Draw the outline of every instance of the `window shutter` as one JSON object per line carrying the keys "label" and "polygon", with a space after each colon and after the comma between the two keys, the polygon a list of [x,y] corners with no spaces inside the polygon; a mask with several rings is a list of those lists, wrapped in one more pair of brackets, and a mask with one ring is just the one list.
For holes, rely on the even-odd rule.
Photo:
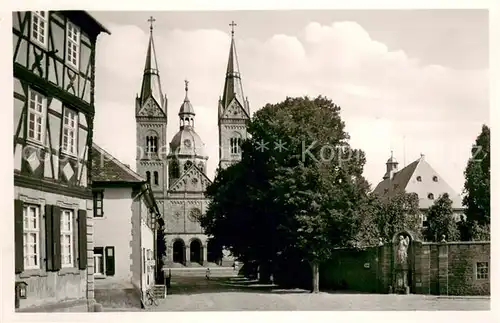
{"label": "window shutter", "polygon": [[55,272],[61,269],[61,215],[61,211],[60,207],[56,205],[52,205],[52,226],[53,248],[53,268]]}
{"label": "window shutter", "polygon": [[46,246],[46,254],[45,258],[46,262],[46,271],[54,271],[54,261],[53,256],[54,258],[53,250],[54,252],[53,231],[53,227],[52,222],[53,224],[53,210],[52,205],[47,204],[45,207],[45,224]]}
{"label": "window shutter", "polygon": [[106,276],[113,276],[115,273],[115,249],[113,246],[109,246],[105,248],[105,254],[106,272]]}
{"label": "window shutter", "polygon": [[45,224],[46,246],[46,265],[47,271],[58,271],[61,267],[61,262],[60,227],[60,213],[61,211],[59,207],[54,205],[50,205],[46,204],[45,207]]}
{"label": "window shutter", "polygon": [[14,200],[15,232],[15,273],[21,273],[24,269],[24,246],[23,235],[24,231],[23,222],[23,201],[19,200]]}
{"label": "window shutter", "polygon": [[78,254],[79,270],[83,270],[87,268],[87,214],[86,210],[78,210]]}

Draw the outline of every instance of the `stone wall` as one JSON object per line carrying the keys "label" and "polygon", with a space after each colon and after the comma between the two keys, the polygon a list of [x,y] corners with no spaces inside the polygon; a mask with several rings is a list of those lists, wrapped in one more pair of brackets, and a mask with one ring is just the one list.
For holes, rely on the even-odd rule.
{"label": "stone wall", "polygon": [[[449,295],[490,295],[490,242],[467,242],[433,243],[412,241],[410,292],[418,294]],[[320,288],[327,290],[347,290],[361,292],[371,292],[388,293],[394,284],[393,277],[393,247],[390,243],[382,246],[370,248],[363,250],[338,250],[330,261],[323,264],[320,268]],[[488,266],[488,272],[486,278],[478,273],[478,266]]]}

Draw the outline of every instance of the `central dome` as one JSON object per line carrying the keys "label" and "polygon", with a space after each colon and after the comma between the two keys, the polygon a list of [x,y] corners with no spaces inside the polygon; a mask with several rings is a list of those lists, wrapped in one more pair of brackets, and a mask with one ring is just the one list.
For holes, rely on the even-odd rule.
{"label": "central dome", "polygon": [[174,136],[170,144],[170,155],[189,155],[198,157],[207,158],[204,147],[205,146],[198,134],[194,130],[192,127],[184,127]]}

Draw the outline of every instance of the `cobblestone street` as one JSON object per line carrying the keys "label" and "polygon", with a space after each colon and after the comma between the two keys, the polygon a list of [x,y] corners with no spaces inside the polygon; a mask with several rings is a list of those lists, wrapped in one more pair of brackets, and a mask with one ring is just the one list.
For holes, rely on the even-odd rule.
{"label": "cobblestone street", "polygon": [[299,310],[303,311],[312,310],[320,311],[365,310],[369,311],[378,310],[490,310],[490,299],[485,297],[458,298],[417,295],[389,295],[367,294],[346,294],[322,292],[318,294],[313,294],[303,290],[281,290],[257,285],[229,284],[223,280],[214,280],[208,281],[203,278],[195,278],[191,277],[178,279],[171,289],[171,294],[165,299],[160,301],[159,306],[148,309],[150,311],[245,311],[259,310],[280,311]]}

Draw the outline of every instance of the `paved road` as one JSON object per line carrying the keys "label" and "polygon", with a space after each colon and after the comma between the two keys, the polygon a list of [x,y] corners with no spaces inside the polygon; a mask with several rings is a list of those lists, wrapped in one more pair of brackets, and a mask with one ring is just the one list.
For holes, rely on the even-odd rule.
{"label": "paved road", "polygon": [[303,310],[331,311],[354,310],[484,310],[490,310],[490,300],[486,298],[445,298],[433,296],[413,295],[338,294],[334,293],[325,293],[313,294],[303,290],[281,290],[263,286],[253,285],[246,286],[242,283],[234,284],[220,279],[208,281],[203,278],[184,277],[173,279],[171,294],[165,300],[161,300],[158,307],[149,309],[154,311],[250,311],[255,310],[259,311]]}

